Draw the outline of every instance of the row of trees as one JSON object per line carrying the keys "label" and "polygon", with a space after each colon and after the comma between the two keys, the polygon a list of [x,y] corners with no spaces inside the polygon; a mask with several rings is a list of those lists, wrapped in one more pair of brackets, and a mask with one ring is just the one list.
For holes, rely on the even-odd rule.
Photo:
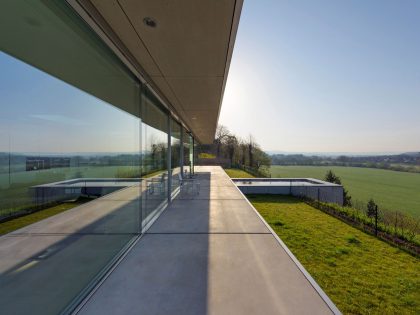
{"label": "row of trees", "polygon": [[210,145],[201,145],[201,152],[205,154],[210,154],[217,159],[226,159],[229,161],[230,165],[234,167],[245,168],[256,171],[260,173],[269,174],[269,168],[271,164],[271,160],[268,154],[263,151],[252,135],[246,138],[241,138],[232,133],[228,128],[222,125],[218,125],[214,142]]}
{"label": "row of trees", "polygon": [[275,154],[271,155],[271,161],[272,165],[296,165],[331,166],[340,166],[361,167],[385,169],[398,171],[411,172],[420,172],[420,152],[409,153],[394,155],[368,156],[319,156],[312,155],[312,156],[300,154]]}

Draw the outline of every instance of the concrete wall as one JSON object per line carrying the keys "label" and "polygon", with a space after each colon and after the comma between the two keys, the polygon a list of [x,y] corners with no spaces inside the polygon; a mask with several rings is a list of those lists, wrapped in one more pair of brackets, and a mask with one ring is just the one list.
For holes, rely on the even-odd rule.
{"label": "concrete wall", "polygon": [[[140,179],[73,179],[70,180],[34,186],[30,188],[30,192],[33,202],[37,206],[54,202],[58,202],[68,200],[75,199],[83,195],[92,196],[102,196],[123,188],[128,187],[123,183],[118,182],[136,182]],[[110,186],[101,185],[101,182],[108,182],[111,181],[115,184]],[[95,185],[82,185],[86,182],[95,182]],[[79,183],[81,184],[78,187],[73,185]]]}
{"label": "concrete wall", "polygon": [[[314,179],[265,179],[259,178],[257,179],[235,179],[234,182],[244,194],[267,194],[290,195],[300,197],[305,197],[324,202],[335,203],[343,206],[343,187],[341,186]],[[293,185],[285,186],[280,186],[270,185],[270,182],[274,182],[276,181],[291,182]],[[247,182],[267,182],[267,185],[252,185],[240,184],[246,181]],[[311,185],[300,185],[297,183],[303,181],[310,183]]]}
{"label": "concrete wall", "polygon": [[318,186],[292,186],[290,195],[301,197],[305,197],[324,202],[335,203],[343,206],[343,186],[324,186],[326,187]]}

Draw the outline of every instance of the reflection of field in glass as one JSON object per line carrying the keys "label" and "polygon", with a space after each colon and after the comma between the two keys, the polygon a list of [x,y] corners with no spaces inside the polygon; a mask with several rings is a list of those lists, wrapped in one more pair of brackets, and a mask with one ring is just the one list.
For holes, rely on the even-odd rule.
{"label": "reflection of field in glass", "polygon": [[9,174],[0,174],[0,216],[23,209],[28,208],[32,206],[32,197],[29,188],[36,185],[45,184],[65,180],[77,178],[131,178],[140,177],[140,168],[131,166],[98,166],[96,167],[81,167],[61,168],[26,172],[26,171],[11,173],[9,186]]}
{"label": "reflection of field in glass", "polygon": [[31,224],[42,220],[73,208],[90,201],[92,199],[84,198],[80,198],[74,201],[64,202],[60,204],[52,206],[37,212],[20,217],[4,222],[0,223],[0,235],[6,234]]}

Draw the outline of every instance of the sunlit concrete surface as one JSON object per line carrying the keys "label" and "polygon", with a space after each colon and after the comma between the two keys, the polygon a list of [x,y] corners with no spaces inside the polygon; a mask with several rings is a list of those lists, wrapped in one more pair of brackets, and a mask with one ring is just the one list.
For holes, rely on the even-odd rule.
{"label": "sunlit concrete surface", "polygon": [[198,179],[201,184],[200,195],[180,195],[173,202],[84,305],[79,314],[331,314],[333,310],[322,297],[323,292],[317,291],[275,236],[269,230],[254,210],[220,167],[197,167]]}

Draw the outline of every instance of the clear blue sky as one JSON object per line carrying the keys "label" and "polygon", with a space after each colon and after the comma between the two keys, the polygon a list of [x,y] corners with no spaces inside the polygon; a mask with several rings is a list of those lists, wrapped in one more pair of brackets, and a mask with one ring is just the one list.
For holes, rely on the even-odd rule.
{"label": "clear blue sky", "polygon": [[247,0],[244,4],[221,112],[220,122],[240,136],[253,135],[265,150],[274,150],[308,152],[377,152],[420,151],[420,0],[354,0],[350,1],[328,0],[285,1],[281,0]]}

